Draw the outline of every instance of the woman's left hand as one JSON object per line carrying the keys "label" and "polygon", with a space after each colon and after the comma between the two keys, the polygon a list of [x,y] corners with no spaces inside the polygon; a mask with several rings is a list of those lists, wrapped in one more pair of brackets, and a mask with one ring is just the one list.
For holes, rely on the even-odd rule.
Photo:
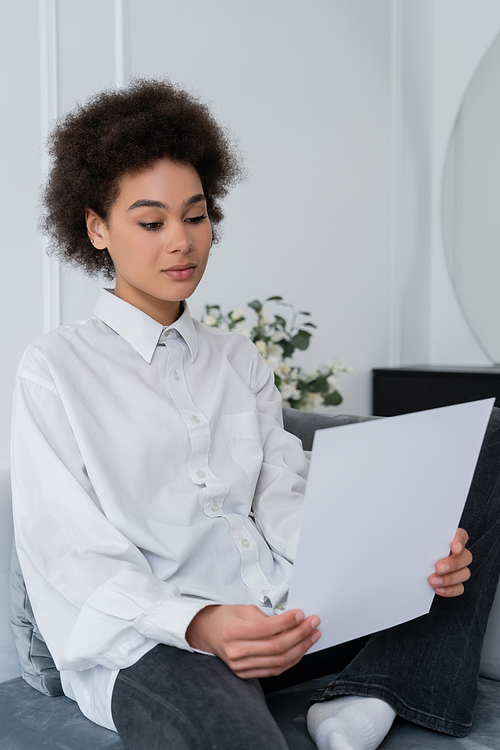
{"label": "woman's left hand", "polygon": [[454,597],[463,594],[464,590],[463,583],[469,579],[471,574],[468,567],[472,560],[472,554],[465,547],[468,540],[468,535],[465,530],[459,528],[452,543],[450,553],[448,557],[438,561],[436,564],[436,573],[431,575],[428,580],[429,583],[434,590],[436,594],[445,597]]}

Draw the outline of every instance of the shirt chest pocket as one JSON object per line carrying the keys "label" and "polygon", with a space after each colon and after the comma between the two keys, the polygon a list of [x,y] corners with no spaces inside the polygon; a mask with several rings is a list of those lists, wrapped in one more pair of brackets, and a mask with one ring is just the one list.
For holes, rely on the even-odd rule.
{"label": "shirt chest pocket", "polygon": [[254,496],[255,489],[262,465],[263,455],[262,442],[258,414],[255,410],[240,413],[224,415],[222,419],[230,450],[231,456],[235,462],[243,471],[250,485],[250,499]]}

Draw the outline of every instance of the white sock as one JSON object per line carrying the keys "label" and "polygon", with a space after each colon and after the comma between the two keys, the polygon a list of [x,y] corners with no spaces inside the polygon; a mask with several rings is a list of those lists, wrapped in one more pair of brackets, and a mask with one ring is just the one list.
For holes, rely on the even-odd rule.
{"label": "white sock", "polygon": [[319,750],[375,750],[385,737],[391,727],[396,715],[395,711],[384,701],[376,698],[368,698],[360,696],[345,696],[321,703],[313,704],[308,712],[307,719],[308,730]]}

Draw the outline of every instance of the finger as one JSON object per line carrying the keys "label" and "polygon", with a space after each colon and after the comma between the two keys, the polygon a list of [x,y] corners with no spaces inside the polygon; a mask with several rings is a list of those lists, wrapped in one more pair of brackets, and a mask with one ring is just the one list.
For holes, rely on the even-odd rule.
{"label": "finger", "polygon": [[459,554],[465,547],[468,541],[469,537],[468,533],[464,529],[458,528],[453,541],[450,548],[450,554]]}
{"label": "finger", "polygon": [[446,558],[441,560],[436,563],[436,572],[438,575],[442,575],[467,567],[471,564],[473,558],[471,552],[464,548],[459,554],[453,554]]}
{"label": "finger", "polygon": [[[223,637],[225,641],[240,640],[260,640],[269,638],[278,633],[293,629],[299,623],[304,621],[304,613],[299,610],[292,610],[279,615],[271,616],[265,614],[256,608],[258,615],[252,612],[246,612],[243,617],[233,618],[226,623],[223,630]],[[249,614],[253,615],[250,617],[246,616]]]}
{"label": "finger", "polygon": [[463,594],[465,589],[462,583],[451,586],[445,588],[441,588],[441,587],[434,589],[437,595],[446,598],[450,598],[459,596]]}
{"label": "finger", "polygon": [[429,577],[429,583],[434,588],[444,588],[455,585],[459,583],[463,583],[470,579],[471,574],[469,568],[463,568],[459,570],[444,576],[433,575]]}
{"label": "finger", "polygon": [[287,612],[280,616],[281,620],[281,627],[274,621],[280,619],[266,614],[256,607],[251,606],[247,609],[243,609],[235,616],[230,618],[224,623],[223,636],[224,640],[235,640],[242,639],[246,640],[267,638],[282,629],[288,629],[297,625],[296,615],[292,612]]}
{"label": "finger", "polygon": [[288,652],[302,642],[312,636],[317,629],[320,622],[318,617],[308,618],[302,623],[290,630],[277,634],[265,639],[237,640],[226,643],[225,652],[232,662],[244,661],[249,658],[260,658],[277,656],[278,657]]}
{"label": "finger", "polygon": [[239,676],[245,679],[256,677],[274,676],[280,674],[296,664],[322,635],[319,631],[315,631],[292,648],[283,654],[261,657],[263,656],[251,657],[235,662],[228,661],[228,665]]}

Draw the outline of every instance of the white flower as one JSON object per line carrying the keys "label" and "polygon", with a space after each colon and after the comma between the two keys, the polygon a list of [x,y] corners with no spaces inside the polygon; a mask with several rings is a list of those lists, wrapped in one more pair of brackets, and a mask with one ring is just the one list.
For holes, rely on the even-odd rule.
{"label": "white flower", "polygon": [[263,357],[265,357],[267,352],[267,347],[265,342],[261,340],[260,340],[256,342],[256,346],[259,351]]}
{"label": "white flower", "polygon": [[261,316],[261,324],[263,325],[267,325],[269,322],[269,317],[265,315]]}
{"label": "white flower", "polygon": [[287,364],[283,362],[281,362],[278,366],[275,371],[281,377],[285,377],[290,374],[291,369],[290,365]]}
{"label": "white flower", "polygon": [[265,360],[269,367],[270,367],[275,373],[281,362],[281,357],[276,355],[270,355],[272,356],[267,356],[266,355]]}
{"label": "white flower", "polygon": [[331,375],[327,377],[327,382],[330,387],[332,391],[335,391],[337,387],[338,379],[335,375]]}
{"label": "white flower", "polygon": [[301,396],[301,392],[296,388],[294,383],[285,383],[281,385],[280,391],[284,400],[298,400]]}
{"label": "white flower", "polygon": [[234,330],[237,332],[249,338],[251,337],[251,330],[250,326],[245,322],[247,321],[241,321],[236,324]]}
{"label": "white flower", "polygon": [[275,331],[272,335],[271,337],[271,341],[275,343],[283,339],[283,333],[279,331]]}
{"label": "white flower", "polygon": [[290,399],[292,393],[295,389],[294,388],[291,384],[287,383],[281,383],[280,387],[280,391],[283,399],[286,400]]}
{"label": "white flower", "polygon": [[233,321],[237,321],[242,319],[244,317],[243,315],[243,311],[240,309],[236,309],[231,313],[231,317]]}
{"label": "white flower", "polygon": [[319,375],[319,371],[317,370],[312,370],[307,373],[306,378],[308,380],[315,380]]}
{"label": "white flower", "polygon": [[283,352],[284,351],[282,347],[274,343],[272,343],[267,345],[267,352],[272,355],[277,356],[281,359]]}
{"label": "white flower", "polygon": [[317,393],[308,393],[306,397],[305,403],[303,408],[306,410],[312,410],[318,407],[322,403],[322,398],[321,394]]}
{"label": "white flower", "polygon": [[348,374],[352,374],[355,370],[350,366],[346,365],[343,360],[336,360],[331,363],[330,367],[333,371],[334,374],[340,374],[344,373]]}
{"label": "white flower", "polygon": [[208,325],[214,327],[212,326],[217,326],[217,320],[214,316],[210,315],[206,315],[204,318],[203,322]]}

